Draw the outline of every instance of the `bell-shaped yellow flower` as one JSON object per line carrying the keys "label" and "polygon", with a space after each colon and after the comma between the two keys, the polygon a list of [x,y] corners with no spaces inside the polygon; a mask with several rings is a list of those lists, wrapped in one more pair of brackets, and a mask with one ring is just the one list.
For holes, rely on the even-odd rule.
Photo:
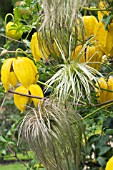
{"label": "bell-shaped yellow flower", "polygon": [[[14,94],[14,102],[17,108],[22,112],[24,112],[26,105],[28,102],[29,98],[28,97],[16,94]],[[28,94],[28,89],[27,89],[23,86],[18,86],[20,87],[16,88],[15,92],[18,92],[24,94]]]}
{"label": "bell-shaped yellow flower", "polygon": [[37,69],[33,62],[33,61],[26,57],[17,57],[17,59],[14,58],[6,59],[3,64],[1,68],[1,80],[3,84],[3,86],[5,89],[6,92],[9,88],[11,85],[12,87],[16,86],[18,80],[24,87],[25,85],[26,89],[31,84],[36,83],[39,76],[38,73]]}
{"label": "bell-shaped yellow flower", "polygon": [[[44,95],[42,90],[40,86],[36,84],[33,84],[29,86],[28,89],[23,86],[20,86],[16,88],[15,93],[17,92],[21,93],[19,96],[19,94],[14,94],[14,102],[17,108],[22,112],[24,112],[25,108],[27,103],[33,101],[33,102],[36,108],[38,103],[39,103],[40,99],[44,98]],[[25,96],[21,95],[22,94],[26,94],[26,95],[31,94],[31,96],[31,97],[30,97]],[[39,99],[37,98],[30,98],[33,96],[35,96],[39,97]]]}
{"label": "bell-shaped yellow flower", "polygon": [[83,45],[79,45],[79,47],[78,45],[72,53],[73,57],[74,60],[78,59],[78,62],[83,63],[83,62],[87,62],[87,64],[91,67],[95,68],[96,70],[100,70],[99,69],[101,65],[102,59],[103,54],[101,50],[95,46],[88,46],[84,48],[84,47],[81,46]]}
{"label": "bell-shaped yellow flower", "polygon": [[108,161],[106,165],[106,166],[105,170],[113,170],[113,155]]}
{"label": "bell-shaped yellow flower", "polygon": [[[32,96],[33,95],[38,96],[42,98],[44,97],[43,91],[42,90],[40,86],[36,84],[33,84],[28,87],[30,88],[28,88]],[[32,98],[33,101],[35,106],[36,107],[40,100],[41,99]]]}
{"label": "bell-shaped yellow flower", "polygon": [[[23,31],[19,30],[20,31],[15,30],[17,29],[13,27],[14,23],[12,22],[8,22],[6,26],[6,36],[11,38],[14,39],[19,40],[21,37],[23,33]],[[16,25],[14,25],[18,27],[17,28],[19,27]]]}
{"label": "bell-shaped yellow flower", "polygon": [[41,39],[42,43],[41,41],[42,46],[40,47],[39,41],[38,37],[42,35],[41,34],[36,32],[32,35],[32,36],[30,44],[30,49],[31,47],[32,54],[36,61],[39,62],[41,58],[43,59],[47,59],[50,53],[49,52],[43,39],[42,41]]}

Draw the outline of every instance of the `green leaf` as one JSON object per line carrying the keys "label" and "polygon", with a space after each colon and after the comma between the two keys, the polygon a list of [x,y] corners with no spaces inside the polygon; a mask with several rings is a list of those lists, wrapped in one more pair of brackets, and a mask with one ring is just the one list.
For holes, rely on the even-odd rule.
{"label": "green leaf", "polygon": [[100,156],[100,157],[97,158],[97,160],[100,166],[101,165],[102,167],[105,166],[106,163],[105,158],[104,158]]}
{"label": "green leaf", "polygon": [[109,151],[111,148],[110,146],[104,146],[103,148],[102,146],[99,154],[101,156]]}
{"label": "green leaf", "polygon": [[1,153],[1,155],[6,155],[6,150],[4,149],[0,151]]}
{"label": "green leaf", "polygon": [[105,31],[106,30],[108,30],[108,26],[111,22],[113,18],[113,15],[110,14],[109,16],[105,14],[102,19],[102,21],[104,24]]}
{"label": "green leaf", "polygon": [[2,136],[0,136],[0,142],[7,143],[7,140]]}

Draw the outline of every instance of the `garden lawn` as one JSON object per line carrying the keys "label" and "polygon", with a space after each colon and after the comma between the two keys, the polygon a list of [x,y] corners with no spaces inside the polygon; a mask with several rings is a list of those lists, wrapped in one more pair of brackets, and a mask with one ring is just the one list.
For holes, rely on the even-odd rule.
{"label": "garden lawn", "polygon": [[20,163],[12,163],[14,164],[1,165],[0,166],[0,170],[26,170],[26,167]]}

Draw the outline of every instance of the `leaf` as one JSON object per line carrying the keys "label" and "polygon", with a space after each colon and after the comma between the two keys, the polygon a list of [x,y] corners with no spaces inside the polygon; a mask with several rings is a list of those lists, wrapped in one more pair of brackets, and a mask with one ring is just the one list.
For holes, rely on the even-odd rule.
{"label": "leaf", "polygon": [[99,154],[101,156],[110,150],[112,148],[109,146],[104,146],[103,148],[102,146]]}
{"label": "leaf", "polygon": [[113,15],[110,14],[109,16],[105,14],[102,19],[102,21],[104,24],[105,31],[106,30],[108,30],[108,26],[111,22],[113,18]]}
{"label": "leaf", "polygon": [[0,136],[0,142],[7,143],[7,140],[2,136]]}
{"label": "leaf", "polygon": [[102,167],[105,166],[106,163],[105,158],[101,157],[98,157],[97,160],[100,166],[101,164]]}

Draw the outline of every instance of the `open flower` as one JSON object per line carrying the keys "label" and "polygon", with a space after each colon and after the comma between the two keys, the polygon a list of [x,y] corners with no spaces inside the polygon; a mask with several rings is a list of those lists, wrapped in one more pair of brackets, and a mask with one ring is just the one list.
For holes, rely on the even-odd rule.
{"label": "open flower", "polygon": [[17,59],[15,58],[6,59],[3,64],[1,70],[1,80],[5,89],[6,92],[8,90],[10,86],[15,87],[15,86],[17,83],[18,80],[24,87],[28,87],[29,85],[37,82],[38,76],[38,72],[36,67],[33,62],[33,61],[26,57],[17,57]]}
{"label": "open flower", "polygon": [[15,92],[16,93],[16,92],[19,93],[27,95],[25,96],[21,95],[18,94],[14,94],[14,102],[17,108],[22,112],[24,112],[26,105],[29,101],[30,98],[28,97],[27,96],[28,95],[30,94],[36,97],[37,95],[37,98],[31,98],[31,99],[33,102],[36,108],[40,100],[40,98],[43,98],[44,96],[43,92],[40,86],[36,84],[33,84],[31,85],[27,88],[23,87],[25,86],[20,86],[16,88]]}

